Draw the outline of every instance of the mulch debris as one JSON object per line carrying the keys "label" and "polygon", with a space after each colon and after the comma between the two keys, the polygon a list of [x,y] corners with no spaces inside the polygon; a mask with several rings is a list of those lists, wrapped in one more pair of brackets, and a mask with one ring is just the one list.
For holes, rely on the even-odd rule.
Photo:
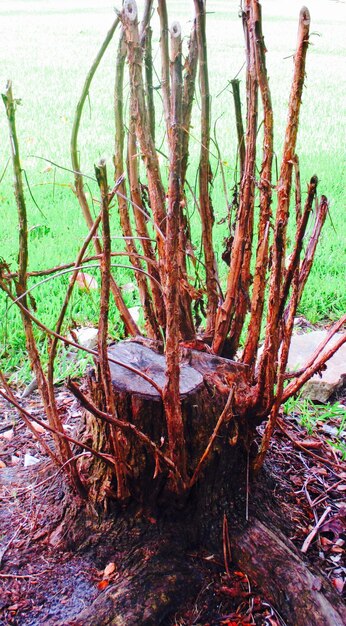
{"label": "mulch debris", "polygon": [[[100,593],[107,584],[101,570],[84,554],[62,552],[47,540],[46,528],[59,513],[56,494],[50,497],[52,485],[59,485],[59,475],[53,467],[47,482],[47,464],[39,462],[24,469],[24,461],[29,455],[38,461],[47,461],[47,455],[12,407],[0,399],[0,520],[1,524],[0,547],[0,625],[31,626],[42,624],[73,624],[73,618]],[[312,435],[300,425],[296,415],[280,417],[266,462],[275,481],[275,495],[287,516],[285,521],[291,539],[298,549],[303,551],[313,563],[318,565],[340,595],[345,592],[346,568],[345,558],[346,524],[346,466],[341,457],[341,452],[330,445],[335,433],[340,437],[340,420],[344,419],[341,411],[334,421]],[[201,552],[193,556],[204,571],[205,584],[192,606],[185,609],[183,614],[170,621],[171,626],[201,625],[205,626],[253,624],[257,626],[285,626],[283,619],[252,584],[244,572],[240,572],[229,563],[224,563],[219,557]],[[80,420],[80,410],[77,401],[62,387],[57,390],[57,400],[60,414],[67,432],[73,434]],[[28,411],[42,419],[42,408],[37,392],[20,401]],[[346,397],[340,396],[337,401],[346,408]],[[43,433],[43,437],[51,445],[50,433]],[[13,481],[14,476],[21,476],[21,482]],[[23,467],[19,475],[14,468]]]}

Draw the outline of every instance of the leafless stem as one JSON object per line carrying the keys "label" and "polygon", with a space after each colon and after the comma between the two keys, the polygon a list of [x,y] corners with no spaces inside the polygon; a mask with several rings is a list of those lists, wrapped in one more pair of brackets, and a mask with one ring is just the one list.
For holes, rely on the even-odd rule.
{"label": "leafless stem", "polygon": [[252,1],[252,16],[254,24],[255,38],[255,61],[257,78],[260,90],[264,114],[264,129],[261,174],[259,185],[260,191],[260,215],[258,229],[258,243],[256,257],[256,263],[253,284],[251,304],[251,315],[242,359],[245,363],[254,368],[260,334],[263,313],[267,270],[269,258],[268,252],[269,240],[269,228],[271,213],[272,189],[273,129],[273,115],[270,91],[265,58],[266,50],[262,31],[261,8],[259,2]]}
{"label": "leafless stem", "polygon": [[[109,298],[110,293],[111,251],[110,226],[109,213],[108,187],[105,161],[101,161],[95,168],[96,177],[99,185],[101,196],[101,213],[103,240],[103,255],[101,259],[101,285],[100,308],[98,336],[98,344],[99,366],[100,376],[105,396],[107,411],[112,415],[116,414],[115,402],[107,350],[108,332]],[[110,435],[115,457],[115,470],[117,482],[117,496],[121,500],[129,495],[124,471],[123,452],[118,432],[116,428],[110,427]]]}
{"label": "leafless stem", "polygon": [[310,15],[305,6],[300,13],[297,46],[294,63],[294,74],[289,103],[288,118],[284,143],[283,155],[279,179],[277,187],[278,203],[274,232],[274,240],[272,250],[272,266],[269,289],[269,301],[264,348],[259,367],[257,397],[262,406],[271,404],[276,375],[275,365],[280,342],[281,333],[279,313],[280,309],[280,300],[278,296],[281,290],[284,268],[286,245],[286,234],[288,218],[292,175],[298,128],[299,116],[305,73],[305,62],[309,39]]}
{"label": "leafless stem", "polygon": [[206,336],[212,336],[214,332],[217,308],[219,301],[217,287],[217,267],[213,244],[213,224],[214,220],[213,209],[209,192],[209,186],[212,177],[209,159],[210,133],[210,97],[208,71],[206,29],[205,0],[194,0],[198,49],[200,90],[201,94],[201,148],[199,170],[199,203],[201,219],[203,245],[206,269],[207,307],[206,330]]}
{"label": "leafless stem", "polygon": [[166,326],[166,379],[163,396],[168,435],[170,455],[184,479],[186,473],[186,456],[184,432],[181,409],[179,382],[180,378],[179,349],[179,335],[180,317],[179,313],[178,254],[180,220],[181,178],[181,152],[182,78],[181,55],[181,29],[178,23],[174,21],[171,30],[172,95],[170,117],[170,138],[171,142],[170,161],[169,197],[166,232],[165,271],[166,277],[165,292],[167,321]]}
{"label": "leafless stem", "polygon": [[219,417],[212,434],[210,438],[206,448],[198,462],[198,463],[189,484],[190,489],[197,481],[202,468],[206,461],[212,449],[213,445],[221,427],[224,422],[229,420],[232,416],[232,404],[234,392],[234,387],[232,387],[229,394],[226,404],[222,412]]}

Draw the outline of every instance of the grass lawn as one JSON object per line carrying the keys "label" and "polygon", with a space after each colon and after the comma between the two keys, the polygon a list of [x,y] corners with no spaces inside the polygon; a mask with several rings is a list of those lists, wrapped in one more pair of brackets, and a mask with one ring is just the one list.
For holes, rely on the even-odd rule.
{"label": "grass lawn", "polygon": [[[69,144],[74,112],[86,74],[114,17],[113,3],[105,0],[1,0],[0,5],[0,67],[2,90],[8,77],[13,81],[14,96],[23,100],[17,112],[17,130],[20,144],[22,165],[36,205],[27,189],[27,199],[30,234],[30,269],[35,270],[73,260],[87,231],[78,203],[72,191],[73,175],[36,157],[46,158],[63,167],[70,167]],[[337,318],[345,309],[345,238],[343,192],[345,184],[344,162],[344,89],[345,55],[344,38],[346,17],[345,2],[333,0],[311,0],[308,5],[312,16],[311,45],[308,55],[306,86],[303,98],[298,148],[303,186],[315,172],[320,179],[319,192],[329,197],[331,219],[327,218],[315,264],[299,311],[312,321]],[[227,178],[229,197],[235,180],[236,140],[234,115],[228,81],[238,74],[244,87],[244,47],[238,0],[208,0],[209,65],[213,115],[217,138]],[[263,0],[263,26],[268,53],[267,62],[273,99],[275,128],[275,146],[279,164],[285,125],[300,2],[292,1]],[[114,134],[113,107],[113,92],[117,35],[107,51],[91,87],[89,103],[85,108],[79,139],[82,171],[93,176],[93,165],[101,156],[107,159],[111,178]],[[16,268],[17,225],[11,166],[4,172],[9,155],[9,142],[4,108],[0,109],[0,209],[1,213],[0,256]],[[1,324],[0,333],[0,357],[5,370],[14,372],[14,378],[25,380],[29,378],[29,368],[25,355],[23,334],[14,307],[8,311],[4,298],[0,296]],[[53,326],[60,308],[68,276],[44,284],[34,292],[40,317],[49,326]],[[67,323],[96,323],[98,307],[97,297],[75,292]],[[170,20],[180,19],[184,36],[189,34],[193,1],[168,0]],[[217,223],[227,214],[220,174],[214,180],[213,200]],[[195,174],[199,150],[198,140],[191,138],[191,183],[195,185]],[[224,223],[215,227],[216,248],[220,258],[226,227]],[[115,275],[120,285],[133,280],[130,270],[116,270]],[[199,137],[197,93],[192,137]],[[114,310],[112,333],[116,337],[122,330]],[[129,305],[139,304],[134,291],[124,296]],[[197,219],[192,216],[193,236],[198,239]],[[158,113],[158,145],[164,123]],[[158,38],[154,42],[154,53],[159,67]],[[227,267],[220,261],[221,278],[226,279]],[[212,154],[212,169],[216,170],[217,162]],[[98,193],[91,183],[90,196]],[[114,214],[114,230],[117,231],[117,218]],[[158,25],[156,14],[152,25]],[[62,371],[66,370],[63,358]]]}

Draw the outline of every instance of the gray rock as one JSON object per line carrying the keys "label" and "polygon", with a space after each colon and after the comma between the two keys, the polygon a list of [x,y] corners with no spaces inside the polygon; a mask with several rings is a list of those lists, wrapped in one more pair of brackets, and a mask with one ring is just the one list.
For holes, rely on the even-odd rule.
{"label": "gray rock", "polygon": [[[321,375],[315,374],[304,386],[301,391],[301,396],[316,402],[326,403],[334,392],[343,386],[346,382],[346,344],[344,344],[326,364],[327,368]],[[293,335],[289,354],[287,370],[292,371],[302,368],[312,355],[315,350],[326,337],[328,331],[318,330],[309,333]],[[340,336],[340,334],[336,334],[327,345],[328,348],[332,346]]]}
{"label": "gray rock", "polygon": [[[82,346],[89,349],[94,349],[97,347],[98,339],[98,329],[91,327],[81,327],[81,328],[74,330],[73,334],[76,338],[78,343]],[[73,340],[73,336],[69,336],[68,338]]]}

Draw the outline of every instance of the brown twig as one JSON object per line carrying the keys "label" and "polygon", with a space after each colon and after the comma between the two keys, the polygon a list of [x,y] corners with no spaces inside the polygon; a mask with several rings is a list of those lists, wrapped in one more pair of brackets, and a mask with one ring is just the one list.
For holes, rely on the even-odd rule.
{"label": "brown twig", "polygon": [[[24,413],[18,410],[18,412],[27,427],[37,440],[44,450],[56,465],[60,465],[61,461],[57,457],[43,438],[37,431],[33,426]],[[7,394],[12,400],[16,400],[14,395],[5,378],[5,377],[0,369],[0,380]]]}
{"label": "brown twig", "polygon": [[102,420],[112,424],[124,432],[131,433],[141,441],[152,452],[154,456],[162,460],[164,463],[173,473],[179,480],[183,484],[182,478],[178,469],[174,462],[166,455],[162,451],[153,441],[133,424],[119,419],[100,410],[83,394],[78,386],[69,378],[66,384],[67,387],[79,401],[84,408],[95,416]]}
{"label": "brown twig", "polygon": [[227,279],[227,289],[224,303],[218,309],[216,321],[216,328],[213,343],[213,351],[217,354],[221,354],[228,332],[231,327],[230,337],[231,341],[230,356],[236,351],[248,306],[248,291],[251,279],[250,270],[253,231],[254,185],[257,127],[257,100],[258,86],[255,67],[254,28],[250,7],[250,0],[247,0],[243,21],[245,34],[247,55],[247,123],[244,174],[241,181],[240,200],[235,233],[232,247],[230,267]]}
{"label": "brown twig", "polygon": [[[239,225],[239,231],[237,224],[231,254],[230,274],[233,260],[235,276],[233,281],[228,280],[228,286],[232,295],[232,281],[235,289],[235,295],[234,304],[237,314],[235,315],[231,308],[229,312],[231,325],[229,334],[227,350],[229,355],[233,356],[238,349],[242,330],[250,304],[249,291],[252,278],[250,267],[252,254],[254,211],[255,173],[258,106],[258,78],[256,70],[256,40],[260,38],[256,30],[261,30],[260,12],[257,16],[253,7],[248,2],[244,19],[246,42],[248,39],[247,81],[247,125],[245,151],[244,172],[241,182],[239,208],[237,218]],[[241,261],[238,274],[237,257],[241,254]],[[268,153],[272,152],[269,144]],[[261,216],[263,220],[264,215],[262,210]],[[234,302],[231,297],[230,303]],[[265,139],[268,140],[267,133]]]}
{"label": "brown twig", "polygon": [[[55,336],[65,344],[76,348],[94,356],[98,357],[98,352],[81,345],[61,335],[50,329],[37,318],[27,309],[25,308],[21,302],[17,302],[17,306],[40,328],[46,333],[54,337]],[[156,389],[162,397],[162,390],[157,383],[143,372],[132,366],[121,361],[117,360],[110,356],[107,357],[110,362],[125,368],[140,376]],[[0,287],[13,302],[16,299],[4,281],[0,279]]]}
{"label": "brown twig", "polygon": [[[15,116],[16,102],[13,97],[11,81],[9,81],[6,88],[6,92],[2,96],[5,105],[9,128],[15,186],[15,194],[18,212],[19,238],[18,278],[15,284],[17,297],[22,296],[27,290],[28,242],[27,213],[23,186],[19,147],[16,129]],[[20,309],[26,340],[26,344],[31,366],[34,372],[49,424],[56,431],[64,431],[57,409],[55,398],[43,370],[40,356],[33,330],[32,321],[28,311],[28,302],[26,296],[23,296],[23,305]],[[59,461],[63,462],[72,457],[72,452],[68,442],[55,436],[54,440]],[[70,464],[69,469],[70,479],[73,486],[81,496],[85,498],[85,491],[81,481],[75,464]],[[3,280],[0,285],[3,289]],[[10,298],[13,299],[13,293]]]}
{"label": "brown twig", "polygon": [[312,265],[317,245],[329,208],[329,204],[327,198],[323,195],[322,195],[318,206],[314,226],[313,231],[306,249],[305,255],[300,270],[300,278],[299,282],[300,286],[299,291],[299,302],[300,302]]}
{"label": "brown twig", "polygon": [[167,426],[170,455],[173,461],[177,466],[184,479],[186,475],[186,455],[184,431],[181,408],[180,396],[179,329],[180,325],[179,302],[179,285],[178,252],[180,223],[181,175],[181,140],[182,90],[181,41],[181,29],[179,23],[174,22],[171,29],[171,57],[172,79],[170,122],[170,168],[167,221],[166,227],[165,270],[166,279],[165,290],[166,312],[166,377],[163,395],[163,401]]}
{"label": "brown twig", "polygon": [[317,186],[318,180],[316,176],[313,176],[310,181],[307,192],[307,197],[305,203],[304,210],[301,219],[299,220],[296,232],[294,249],[291,255],[288,267],[286,271],[281,291],[280,297],[279,318],[283,314],[290,287],[294,272],[299,268],[300,257],[303,245],[303,242],[308,222],[312,209],[313,204],[317,191]]}
{"label": "brown twig", "polygon": [[257,401],[263,408],[270,406],[274,389],[276,374],[276,363],[281,337],[280,319],[279,315],[280,309],[280,300],[278,296],[281,291],[284,268],[286,245],[286,234],[289,212],[289,208],[292,174],[298,130],[299,116],[305,73],[305,63],[309,40],[310,16],[308,9],[304,7],[300,12],[297,47],[294,59],[294,74],[289,102],[288,119],[286,129],[280,175],[277,187],[278,203],[274,232],[274,240],[272,248],[272,265],[269,289],[269,300],[264,347],[259,366],[257,392]]}
{"label": "brown twig", "polygon": [[270,89],[265,60],[266,49],[262,32],[261,5],[256,1],[252,1],[252,7],[255,37],[255,62],[257,78],[260,90],[264,115],[264,127],[261,174],[259,183],[260,195],[260,214],[258,228],[258,242],[251,302],[251,315],[242,360],[253,369],[255,365],[264,307],[266,279],[269,256],[268,252],[269,244],[269,230],[271,214],[272,190],[273,133],[273,114]]}
{"label": "brown twig", "polygon": [[245,139],[243,122],[242,115],[242,111],[240,95],[240,83],[239,79],[232,79],[231,82],[232,91],[236,123],[236,127],[238,142],[238,152],[240,164],[240,180],[242,179],[244,171],[245,155]]}
{"label": "brown twig", "polygon": [[[103,461],[109,466],[114,467],[114,458],[109,455],[103,454],[93,449],[86,444],[75,439],[71,437],[64,432],[59,431],[53,428],[43,421],[39,419],[35,416],[22,407],[20,405],[17,401],[6,394],[0,389],[0,395],[7,401],[11,404],[19,411],[25,415],[28,419],[33,421],[39,425],[46,430],[71,443],[84,449]],[[68,458],[69,463],[73,461],[72,457]]]}
{"label": "brown twig", "polygon": [[[107,175],[105,162],[101,160],[95,168],[95,172],[100,190],[101,198],[101,215],[102,227],[103,255],[101,259],[101,284],[100,307],[98,330],[98,353],[100,377],[106,402],[107,412],[112,415],[116,415],[116,408],[109,362],[108,357],[108,324],[111,266],[111,249],[110,228],[109,205]],[[117,485],[117,497],[121,500],[129,495],[124,469],[123,450],[118,431],[114,426],[110,428],[110,438],[114,454],[114,462]]]}
{"label": "brown twig", "polygon": [[198,463],[189,484],[190,489],[197,481],[202,468],[208,457],[211,451],[216,438],[221,427],[223,423],[231,418],[232,414],[231,408],[234,392],[234,387],[232,387],[229,393],[227,401],[225,406],[219,417],[212,434],[210,438],[206,448],[198,462]]}
{"label": "brown twig", "polygon": [[[77,197],[89,230],[93,227],[93,220],[85,193],[83,181],[83,175],[80,170],[80,162],[78,154],[78,136],[82,114],[86,98],[87,98],[92,80],[98,67],[119,23],[118,16],[113,23],[104,40],[99,51],[94,60],[85,80],[80,98],[76,108],[71,136],[70,147],[72,166],[75,176],[75,192]],[[115,302],[128,333],[133,336],[140,334],[139,330],[128,310],[122,297],[121,291],[112,276],[111,281],[111,289]],[[101,254],[102,250],[99,238],[95,236],[94,241],[95,250],[97,254]]]}
{"label": "brown twig", "polygon": [[[159,339],[161,338],[159,327],[154,313],[150,294],[148,288],[146,277],[140,270],[141,266],[135,241],[132,236],[132,230],[128,208],[128,204],[125,198],[127,195],[125,181],[124,178],[119,186],[122,195],[117,194],[120,222],[123,234],[125,238],[125,244],[131,264],[135,267],[135,278],[138,286],[140,299],[144,315],[146,329],[149,337]],[[115,130],[115,153],[114,157],[115,175],[115,181],[124,176],[124,164],[123,159],[125,131],[124,130],[123,107],[123,87],[124,69],[126,54],[126,46],[124,32],[122,32],[119,43],[116,65],[116,74],[114,94]]]}
{"label": "brown twig", "polygon": [[301,549],[302,554],[307,552],[312,541],[318,532],[319,529],[331,511],[331,507],[327,507],[321,517],[318,521],[313,529],[306,538]]}
{"label": "brown twig", "polygon": [[330,460],[324,457],[321,457],[313,452],[302,444],[296,439],[287,431],[281,418],[277,418],[277,424],[283,434],[297,447],[302,450],[306,454],[315,460],[316,460],[323,464],[326,464],[337,469],[340,469],[340,464],[336,462]]}
{"label": "brown twig", "polygon": [[[129,0],[120,15],[125,30],[129,65],[130,81],[131,103],[136,126],[136,133],[146,168],[151,208],[153,212],[155,222],[162,232],[165,233],[166,210],[165,205],[165,193],[161,178],[159,164],[157,155],[149,127],[148,113],[145,100],[145,93],[142,74],[143,52],[140,45],[137,21],[137,7],[135,1]],[[160,260],[164,260],[164,243],[158,235],[157,243]]]}
{"label": "brown twig", "polygon": [[169,53],[169,37],[168,18],[166,0],[158,0],[158,10],[160,21],[160,40],[161,62],[161,85],[164,113],[169,151],[170,149],[171,136],[170,138],[171,124],[170,116],[171,114],[170,107],[171,103],[170,90],[170,74],[169,70],[170,66]]}
{"label": "brown twig", "polygon": [[209,192],[209,187],[212,177],[209,159],[210,133],[210,102],[211,98],[209,88],[206,33],[206,23],[205,4],[204,0],[194,0],[198,50],[200,91],[201,99],[201,147],[199,169],[199,204],[201,220],[203,246],[206,270],[207,309],[206,326],[205,332],[207,337],[214,334],[216,314],[219,301],[217,286],[217,265],[213,245],[213,226],[214,218],[213,209]]}
{"label": "brown twig", "polygon": [[282,402],[288,401],[287,399],[296,394],[307,381],[316,373],[321,370],[324,365],[346,341],[346,334],[344,332],[329,350],[324,351],[319,357],[315,358],[314,362],[306,368],[300,376],[299,376],[286,387],[282,397]]}

